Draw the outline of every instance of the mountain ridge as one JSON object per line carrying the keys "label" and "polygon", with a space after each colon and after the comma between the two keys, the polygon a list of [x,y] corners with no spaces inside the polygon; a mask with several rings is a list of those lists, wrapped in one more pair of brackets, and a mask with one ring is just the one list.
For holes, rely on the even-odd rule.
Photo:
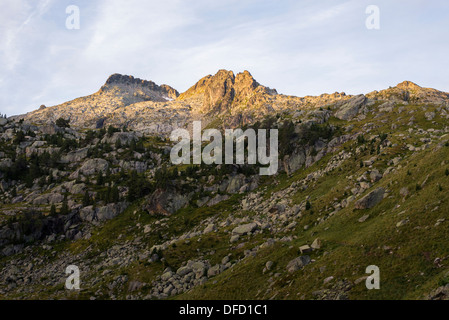
{"label": "mountain ridge", "polygon": [[[17,117],[31,123],[40,124],[52,124],[59,118],[70,119],[71,124],[77,127],[96,128],[100,125],[130,126],[131,128],[165,135],[174,128],[185,125],[192,118],[203,118],[206,124],[220,118],[228,125],[245,125],[256,121],[273,112],[291,112],[298,109],[323,108],[333,107],[351,99],[356,96],[336,92],[331,94],[324,93],[318,96],[306,96],[302,97],[280,94],[276,90],[262,85],[246,70],[236,74],[232,71],[220,69],[216,74],[205,76],[184,92],[180,93],[169,85],[158,85],[154,82],[116,73],[111,75],[96,93],[86,96],[77,98],[55,106],[39,109]],[[449,94],[435,89],[421,87],[410,81],[403,81],[396,86],[362,95],[371,102],[388,100],[415,103],[427,103],[442,104],[449,98]],[[164,113],[171,116],[163,117]]]}

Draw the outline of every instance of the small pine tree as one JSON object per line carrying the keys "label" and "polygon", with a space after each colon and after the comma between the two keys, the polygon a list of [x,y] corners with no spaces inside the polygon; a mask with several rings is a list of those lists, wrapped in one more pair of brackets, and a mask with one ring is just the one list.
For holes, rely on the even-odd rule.
{"label": "small pine tree", "polygon": [[111,186],[109,185],[106,192],[104,196],[104,201],[107,203],[111,203]]}
{"label": "small pine tree", "polygon": [[69,214],[69,210],[68,203],[67,195],[64,195],[64,198],[60,212],[61,215],[65,215]]}
{"label": "small pine tree", "polygon": [[91,203],[91,199],[88,191],[87,188],[83,197],[83,202],[82,200],[83,207],[89,206]]}
{"label": "small pine tree", "polygon": [[122,144],[120,139],[117,139],[116,143],[115,144],[115,149],[117,150],[121,148],[122,148]]}
{"label": "small pine tree", "polygon": [[105,180],[106,182],[110,182],[111,180],[111,172],[109,166],[106,171],[105,178]]}
{"label": "small pine tree", "polygon": [[96,181],[97,179],[97,183],[96,184],[100,186],[104,184],[104,180],[102,172],[101,171],[99,172],[98,173]]}
{"label": "small pine tree", "polygon": [[111,124],[108,128],[107,133],[110,138],[116,130],[115,129]]}
{"label": "small pine tree", "polygon": [[115,185],[112,187],[111,194],[111,201],[114,203],[116,203],[120,201],[120,196],[119,191],[117,185]]}
{"label": "small pine tree", "polygon": [[306,210],[310,210],[311,208],[311,204],[308,200],[306,203],[306,207],[305,208]]}
{"label": "small pine tree", "polygon": [[55,216],[56,214],[56,208],[54,204],[52,204],[51,207],[50,212],[50,216]]}
{"label": "small pine tree", "polygon": [[56,125],[61,128],[70,128],[70,124],[69,126],[70,120],[66,119],[68,120],[62,118],[58,118],[56,121]]}
{"label": "small pine tree", "polygon": [[363,135],[359,135],[358,137],[357,135],[357,140],[358,144],[362,144],[366,142],[366,141]]}

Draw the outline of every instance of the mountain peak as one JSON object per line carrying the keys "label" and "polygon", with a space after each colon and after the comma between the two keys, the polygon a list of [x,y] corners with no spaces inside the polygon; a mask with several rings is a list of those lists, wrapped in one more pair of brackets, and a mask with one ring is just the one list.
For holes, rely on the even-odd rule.
{"label": "mountain peak", "polygon": [[249,71],[246,70],[235,75],[233,71],[221,69],[214,75],[209,75],[199,80],[196,84],[180,95],[179,100],[192,99],[201,101],[198,111],[206,113],[212,112],[215,113],[220,113],[226,109],[238,106],[250,106],[261,103],[268,96],[277,94],[276,90],[260,85],[254,78]]}
{"label": "mountain peak", "polygon": [[179,94],[175,89],[167,85],[158,85],[152,81],[136,78],[130,75],[124,75],[117,73],[110,75],[103,86],[101,87],[100,92],[104,92],[113,89],[118,89],[122,91],[139,90],[146,92],[150,91],[159,93],[171,99],[176,99]]}
{"label": "mountain peak", "polygon": [[420,86],[410,81],[404,81],[400,83],[395,87],[402,89],[414,89],[421,88]]}
{"label": "mountain peak", "polygon": [[138,78],[136,78],[130,75],[123,75],[118,73],[114,73],[108,77],[105,84],[124,83],[140,83],[149,82]]}

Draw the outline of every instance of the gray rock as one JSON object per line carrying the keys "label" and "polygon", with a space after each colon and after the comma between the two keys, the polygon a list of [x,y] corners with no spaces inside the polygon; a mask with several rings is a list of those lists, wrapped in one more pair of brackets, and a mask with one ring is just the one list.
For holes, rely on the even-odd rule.
{"label": "gray rock", "polygon": [[105,206],[95,209],[91,206],[88,206],[81,209],[79,213],[81,219],[95,224],[108,220],[112,219],[124,211],[127,207],[128,203],[112,203]]}
{"label": "gray rock", "polygon": [[286,155],[284,158],[283,163],[284,169],[288,175],[293,173],[302,167],[306,162],[306,155],[304,149],[299,149],[301,150],[297,150],[290,155]]}
{"label": "gray rock", "polygon": [[104,221],[112,219],[121,213],[126,209],[127,205],[126,203],[112,203],[98,209],[97,213],[96,211],[97,219],[100,221]]}
{"label": "gray rock", "polygon": [[332,276],[328,277],[323,280],[323,284],[326,284],[332,281],[334,278],[335,277]]}
{"label": "gray rock", "polygon": [[221,262],[224,266],[225,265],[230,261],[230,257],[229,256],[225,256],[222,260]]}
{"label": "gray rock", "polygon": [[436,114],[434,113],[436,112],[426,112],[425,115],[426,119],[429,121],[433,120]]}
{"label": "gray rock", "polygon": [[312,251],[312,248],[308,245],[304,245],[300,247],[299,248],[299,249],[301,253],[301,254],[306,253],[308,253]]}
{"label": "gray rock", "polygon": [[210,224],[204,229],[203,234],[206,234],[211,232],[215,230],[215,226],[214,224]]}
{"label": "gray rock", "polygon": [[164,273],[163,273],[161,277],[161,278],[163,281],[167,281],[172,278],[174,274],[173,273],[172,271],[168,271]]}
{"label": "gray rock", "polygon": [[37,205],[50,204],[55,204],[63,202],[64,196],[58,193],[47,193],[49,194],[44,194],[35,198],[33,201],[33,204]]}
{"label": "gray rock", "polygon": [[316,238],[311,245],[311,247],[313,250],[317,250],[321,248],[322,244],[321,240],[318,238]]}
{"label": "gray rock", "polygon": [[152,228],[151,229],[151,225],[145,225],[144,228],[144,232],[143,230],[144,234],[150,233],[148,232],[151,232]]}
{"label": "gray rock", "polygon": [[106,160],[102,159],[90,159],[85,161],[79,170],[79,172],[85,175],[91,175],[100,172],[104,172],[108,169],[109,165],[109,164]]}
{"label": "gray rock", "polygon": [[95,220],[96,220],[96,212],[93,207],[94,206],[88,206],[83,208],[82,208],[79,213],[81,219],[85,221],[92,222]]}
{"label": "gray rock", "polygon": [[62,156],[61,157],[60,162],[65,163],[71,163],[78,162],[86,158],[87,157],[89,148],[87,146],[86,148],[82,148],[75,151],[72,151]]}
{"label": "gray rock", "polygon": [[227,193],[237,193],[243,185],[245,181],[245,177],[242,173],[231,178],[227,187],[226,190]]}
{"label": "gray rock", "polygon": [[218,264],[212,267],[208,270],[207,275],[209,278],[217,275],[220,274],[222,269],[220,265]]}
{"label": "gray rock", "polygon": [[374,182],[372,183],[379,181],[383,176],[377,169],[373,169],[375,170],[372,170],[370,174],[370,178],[371,182]]}
{"label": "gray rock", "polygon": [[368,213],[367,215],[365,215],[358,219],[358,222],[362,223],[366,221],[369,217]]}
{"label": "gray rock", "polygon": [[266,270],[269,271],[271,270],[273,265],[274,265],[274,262],[272,261],[267,261],[265,267]]}
{"label": "gray rock", "polygon": [[249,234],[256,230],[258,227],[258,226],[255,222],[239,226],[233,229],[232,232],[233,235],[242,235]]}
{"label": "gray rock", "polygon": [[239,235],[233,235],[232,237],[231,235],[230,242],[230,243],[234,243],[238,241],[240,237]]}
{"label": "gray rock", "polygon": [[187,266],[183,266],[185,267],[181,267],[177,270],[176,274],[182,277],[183,277],[192,272],[193,270],[193,269]]}
{"label": "gray rock", "polygon": [[79,183],[81,184],[74,184],[69,190],[70,193],[73,194],[80,194],[84,193],[86,186],[84,183]]}
{"label": "gray rock", "polygon": [[305,255],[306,256],[301,256],[296,258],[292,260],[288,263],[286,268],[289,273],[292,273],[303,268],[305,266],[312,262],[309,256]]}
{"label": "gray rock", "polygon": [[366,98],[363,94],[354,97],[348,100],[347,101],[346,103],[341,106],[335,114],[335,117],[341,120],[350,120],[358,114],[362,106],[365,104]]}
{"label": "gray rock", "polygon": [[150,195],[146,199],[142,207],[142,209],[146,211],[151,215],[161,214],[166,216],[170,215],[174,213],[178,210],[184,207],[189,203],[192,193],[188,194],[183,194],[170,190],[157,189]]}
{"label": "gray rock", "polygon": [[144,284],[138,281],[130,281],[128,287],[128,291],[131,292],[139,290],[143,285]]}
{"label": "gray rock", "polygon": [[358,209],[368,209],[373,207],[383,200],[384,195],[386,191],[382,188],[377,188],[359,200],[355,203],[355,208]]}
{"label": "gray rock", "polygon": [[207,267],[205,264],[205,263],[199,261],[192,264],[191,267],[196,276],[196,279],[199,279],[205,275],[207,268]]}
{"label": "gray rock", "polygon": [[396,227],[401,227],[408,223],[409,222],[408,219],[403,219],[405,220],[402,220],[396,224]]}

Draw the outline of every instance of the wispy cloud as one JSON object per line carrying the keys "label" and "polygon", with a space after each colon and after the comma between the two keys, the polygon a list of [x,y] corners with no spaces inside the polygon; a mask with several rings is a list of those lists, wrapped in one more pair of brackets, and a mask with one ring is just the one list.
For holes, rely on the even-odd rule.
{"label": "wispy cloud", "polygon": [[[338,91],[357,93],[383,88],[406,79],[444,90],[449,90],[449,83],[443,71],[449,67],[449,43],[443,40],[449,27],[447,16],[449,5],[443,1],[425,2],[417,0],[407,1],[376,1],[381,10],[381,30],[371,31],[365,28],[365,7],[373,3],[364,0],[280,1],[259,0],[197,1],[169,0],[165,1],[73,0],[2,0],[0,18],[0,112],[10,114],[22,113],[36,108],[41,104],[52,105],[95,92],[112,72],[120,72],[171,85],[181,91],[185,90],[201,77],[224,67],[238,72],[247,69],[263,84],[277,89],[283,93],[301,95]],[[67,30],[65,26],[65,6],[77,4],[81,12],[81,30]]]}

